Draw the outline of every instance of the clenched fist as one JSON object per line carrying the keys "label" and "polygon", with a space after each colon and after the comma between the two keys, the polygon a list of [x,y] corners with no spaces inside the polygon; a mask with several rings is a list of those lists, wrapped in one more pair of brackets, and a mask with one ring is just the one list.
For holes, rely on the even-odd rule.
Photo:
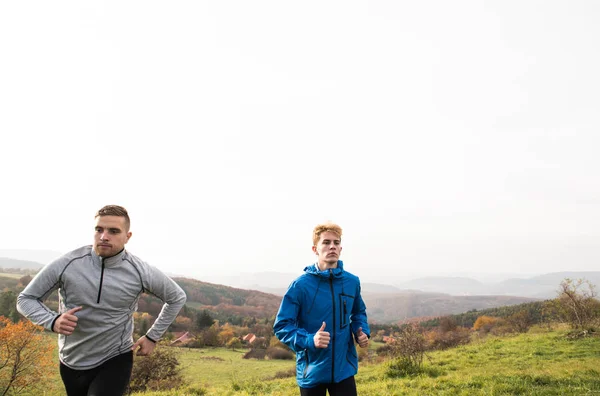
{"label": "clenched fist", "polygon": [[77,325],[78,318],[74,314],[83,308],[80,306],[71,309],[63,313],[57,318],[55,322],[52,330],[57,333],[65,335],[71,335],[74,331]]}

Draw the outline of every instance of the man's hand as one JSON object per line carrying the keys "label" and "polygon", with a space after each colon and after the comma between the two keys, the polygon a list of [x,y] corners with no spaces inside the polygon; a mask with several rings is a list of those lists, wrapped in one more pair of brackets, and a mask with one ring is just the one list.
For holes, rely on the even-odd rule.
{"label": "man's hand", "polygon": [[[146,356],[150,355],[153,351],[156,345],[156,344],[148,339],[144,336],[143,336],[138,339],[138,340],[132,347],[132,351],[136,352],[137,357],[138,356]],[[137,353],[136,351],[137,348]]]}
{"label": "man's hand", "polygon": [[326,326],[326,322],[323,322],[321,327],[313,337],[315,346],[317,348],[327,348],[329,344],[330,340],[330,333],[325,331],[324,330]]}
{"label": "man's hand", "polygon": [[71,335],[74,331],[77,325],[78,318],[74,314],[83,308],[80,306],[71,309],[63,313],[57,318],[55,322],[52,330],[56,333],[67,335]]}
{"label": "man's hand", "polygon": [[360,327],[357,332],[356,335],[356,339],[360,347],[363,348],[367,347],[369,343],[369,339],[367,335],[362,331],[362,327]]}

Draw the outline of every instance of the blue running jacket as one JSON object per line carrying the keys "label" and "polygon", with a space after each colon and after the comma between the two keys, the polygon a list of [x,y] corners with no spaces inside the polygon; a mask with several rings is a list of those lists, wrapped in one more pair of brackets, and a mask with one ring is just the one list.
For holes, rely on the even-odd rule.
{"label": "blue running jacket", "polygon": [[[274,323],[274,331],[279,340],[291,348],[296,354],[296,372],[297,382],[300,387],[309,388],[325,383],[337,383],[357,373],[358,361],[354,338],[359,328],[370,337],[370,330],[367,322],[366,307],[362,298],[359,277],[343,270],[343,262],[339,260],[337,268],[322,271],[314,264],[305,268],[304,273],[290,285],[282,301]],[[331,339],[327,348],[315,348],[313,337],[324,321],[326,325],[325,330],[330,333]]]}

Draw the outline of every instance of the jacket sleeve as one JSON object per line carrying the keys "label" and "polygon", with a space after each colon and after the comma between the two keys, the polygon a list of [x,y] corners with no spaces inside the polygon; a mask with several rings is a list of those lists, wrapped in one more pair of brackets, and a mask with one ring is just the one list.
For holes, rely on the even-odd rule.
{"label": "jacket sleeve", "polygon": [[185,293],[179,285],[169,277],[156,268],[144,263],[145,272],[144,281],[144,291],[157,297],[164,302],[162,309],[153,324],[145,335],[152,341],[158,341],[164,334],[173,321],[175,320],[179,312],[184,305],[187,298]]}
{"label": "jacket sleeve", "polygon": [[358,329],[362,327],[362,331],[370,338],[370,329],[368,324],[366,310],[366,306],[362,298],[361,294],[361,290],[360,283],[358,283],[356,297],[352,308],[351,321],[352,331],[356,336]]}
{"label": "jacket sleeve", "polygon": [[48,330],[52,330],[52,326],[59,314],[53,311],[43,303],[48,298],[50,294],[58,289],[60,284],[60,277],[64,264],[64,260],[59,259],[43,267],[19,295],[17,298],[17,311],[35,324],[42,326]]}
{"label": "jacket sleeve", "polygon": [[314,334],[310,334],[304,329],[298,327],[298,317],[300,310],[300,291],[295,281],[289,288],[283,298],[274,323],[274,332],[278,339],[289,347],[295,352],[297,352],[308,349],[312,350],[316,349],[314,345]]}

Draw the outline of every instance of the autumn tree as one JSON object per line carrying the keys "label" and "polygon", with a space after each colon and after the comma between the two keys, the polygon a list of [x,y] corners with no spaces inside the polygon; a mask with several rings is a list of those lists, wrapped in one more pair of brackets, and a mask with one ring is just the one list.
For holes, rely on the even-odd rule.
{"label": "autumn tree", "polygon": [[478,317],[473,326],[473,330],[478,331],[481,333],[489,333],[494,326],[498,325],[501,320],[500,318],[483,315]]}
{"label": "autumn tree", "polygon": [[226,325],[221,326],[220,330],[218,334],[219,342],[223,345],[227,345],[228,341],[233,338],[235,337],[234,329],[233,328],[229,323],[224,324]]}
{"label": "autumn tree", "polygon": [[32,392],[43,389],[51,375],[51,371],[54,370],[53,355],[54,344],[42,335],[43,328],[34,325],[28,321],[22,321],[15,323],[4,317],[0,317],[0,396],[18,394],[27,388],[28,392]]}
{"label": "autumn tree", "polygon": [[234,338],[230,338],[226,343],[226,347],[230,349],[235,350],[243,347],[242,341],[238,338],[236,337],[232,337]]}

